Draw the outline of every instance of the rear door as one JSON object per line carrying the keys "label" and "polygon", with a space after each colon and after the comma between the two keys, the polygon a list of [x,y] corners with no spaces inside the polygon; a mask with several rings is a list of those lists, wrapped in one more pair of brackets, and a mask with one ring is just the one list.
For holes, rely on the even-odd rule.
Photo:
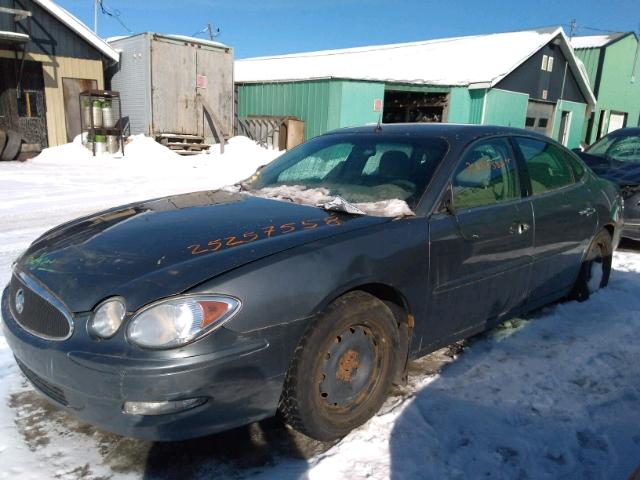
{"label": "rear door", "polygon": [[573,168],[569,158],[571,154],[561,147],[539,139],[520,137],[514,137],[514,141],[527,169],[529,180],[527,187],[533,209],[535,234],[533,249],[533,259],[530,290],[531,302],[555,296],[571,287],[577,277],[582,257],[595,231],[597,223],[597,216],[592,199],[592,194],[584,180],[584,170],[580,171]]}
{"label": "rear door", "polygon": [[431,297],[428,302],[428,331],[423,332],[422,344],[425,348],[433,338],[448,338],[486,326],[517,306],[523,304],[526,297],[533,239],[533,219],[531,205],[522,195],[521,182],[515,157],[507,138],[498,137],[481,140],[472,145],[463,156],[451,180],[454,214],[444,212],[433,215],[430,220],[430,285]]}

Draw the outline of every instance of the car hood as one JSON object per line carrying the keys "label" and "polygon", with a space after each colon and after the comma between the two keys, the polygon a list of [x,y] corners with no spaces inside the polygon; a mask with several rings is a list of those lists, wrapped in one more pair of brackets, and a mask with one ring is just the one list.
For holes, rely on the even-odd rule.
{"label": "car hood", "polygon": [[90,311],[101,300],[118,294],[126,299],[128,310],[132,311],[154,300],[182,292],[200,283],[237,267],[259,259],[306,243],[390,220],[382,217],[355,216],[325,211],[316,207],[254,197],[246,194],[221,191],[206,191],[162,198],[122,206],[75,220],[48,231],[33,243],[17,262],[15,270],[24,272],[39,281],[74,312]]}
{"label": "car hood", "polygon": [[590,155],[587,151],[579,154],[588,166],[599,176],[622,186],[629,185],[640,185],[640,162],[610,162],[609,160],[599,156]]}

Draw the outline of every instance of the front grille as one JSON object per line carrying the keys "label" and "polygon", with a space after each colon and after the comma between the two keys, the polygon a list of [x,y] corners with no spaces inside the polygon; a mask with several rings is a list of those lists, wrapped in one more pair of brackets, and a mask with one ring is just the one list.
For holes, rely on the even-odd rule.
{"label": "front grille", "polygon": [[50,383],[40,377],[18,360],[16,359],[17,363],[25,377],[30,381],[35,388],[55,401],[67,407],[68,405],[64,392],[61,388]]}
{"label": "front grille", "polygon": [[[71,317],[63,312],[60,307],[55,306],[52,302],[60,303],[50,293],[34,284],[27,285],[30,281],[26,281],[14,274],[10,286],[10,294],[9,298],[11,310],[17,323],[32,334],[51,340],[62,340],[69,337],[72,328]],[[16,305],[19,290],[22,290],[23,305],[22,312]]]}

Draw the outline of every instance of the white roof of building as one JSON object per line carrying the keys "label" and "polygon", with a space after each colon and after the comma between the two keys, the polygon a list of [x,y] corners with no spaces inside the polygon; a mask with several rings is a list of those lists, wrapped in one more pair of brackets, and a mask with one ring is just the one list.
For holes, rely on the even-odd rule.
{"label": "white roof of building", "polygon": [[252,58],[235,61],[234,77],[236,82],[247,83],[295,81],[332,78],[449,86],[464,86],[476,84],[483,87],[492,87],[557,36],[561,37],[560,46],[589,102],[595,105],[595,99],[589,86],[586,74],[575,56],[561,27],[533,30],[450,38],[416,42],[313,52],[276,56]]}
{"label": "white roof of building", "polygon": [[220,42],[210,40],[196,37],[176,34],[168,34],[148,32],[134,34],[121,36],[116,36],[107,38],[106,41],[110,44],[116,43],[124,39],[141,35],[154,35],[158,37],[171,39],[174,40],[221,48],[230,48],[230,47]]}
{"label": "white roof of building", "polygon": [[103,40],[99,37],[77,18],[59,5],[50,0],[33,0],[40,6],[63,23],[107,57],[115,61],[119,61],[119,54]]}
{"label": "white roof of building", "polygon": [[602,47],[611,42],[627,34],[625,33],[618,32],[605,35],[599,35],[579,36],[571,38],[571,44],[575,49],[592,48],[597,48]]}

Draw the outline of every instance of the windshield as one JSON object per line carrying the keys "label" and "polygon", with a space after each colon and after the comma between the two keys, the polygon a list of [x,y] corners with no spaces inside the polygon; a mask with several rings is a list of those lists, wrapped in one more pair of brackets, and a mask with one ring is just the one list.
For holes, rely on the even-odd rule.
{"label": "windshield", "polygon": [[348,202],[361,204],[396,199],[403,201],[412,209],[416,206],[436,168],[448,150],[448,143],[440,138],[418,138],[406,136],[391,136],[378,133],[365,134],[336,134],[319,136],[289,151],[267,166],[242,186],[251,191],[280,187],[295,186],[307,189],[322,189],[332,196],[339,196]]}
{"label": "windshield", "polygon": [[620,162],[640,162],[640,135],[629,135],[627,136],[617,135],[615,136],[606,136],[591,146],[586,152],[590,155],[606,158]]}

